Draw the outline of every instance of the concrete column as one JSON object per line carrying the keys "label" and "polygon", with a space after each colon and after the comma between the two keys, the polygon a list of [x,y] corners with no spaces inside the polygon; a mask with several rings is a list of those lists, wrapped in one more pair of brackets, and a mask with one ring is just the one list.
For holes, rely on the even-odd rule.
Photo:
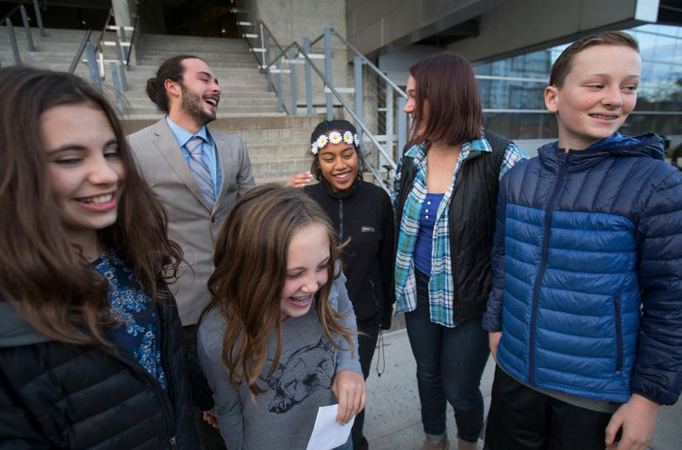
{"label": "concrete column", "polygon": [[117,26],[133,26],[135,7],[134,0],[112,0],[112,7],[114,11],[114,15],[115,21]]}

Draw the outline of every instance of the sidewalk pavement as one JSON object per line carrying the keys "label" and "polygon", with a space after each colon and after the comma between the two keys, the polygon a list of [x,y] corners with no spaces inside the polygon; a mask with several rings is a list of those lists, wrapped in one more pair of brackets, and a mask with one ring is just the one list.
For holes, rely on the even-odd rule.
{"label": "sidewalk pavement", "polygon": [[[376,370],[379,355],[379,351],[375,352],[372,364],[372,372],[367,382],[368,394],[364,433],[369,442],[370,450],[418,450],[421,446],[424,438],[421,422],[416,377],[416,367],[405,329],[389,332],[384,335],[385,362],[385,370],[382,376],[378,378]],[[682,401],[671,407],[663,407],[659,410],[657,429],[650,450],[682,450]],[[482,378],[481,387],[485,399],[486,414],[490,404],[490,396],[494,371],[494,361],[490,358]],[[456,427],[451,406],[448,406],[448,432],[451,443],[456,442]]]}

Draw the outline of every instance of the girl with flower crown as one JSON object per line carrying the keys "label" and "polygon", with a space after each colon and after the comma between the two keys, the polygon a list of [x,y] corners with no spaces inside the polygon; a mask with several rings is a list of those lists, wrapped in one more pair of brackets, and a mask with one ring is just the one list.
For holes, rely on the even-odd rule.
{"label": "girl with flower crown", "polygon": [[[388,194],[380,187],[362,180],[365,164],[359,148],[359,140],[353,125],[345,120],[323,121],[316,126],[311,136],[310,154],[312,158],[311,172],[295,175],[286,185],[292,187],[300,187],[324,208],[337,231],[339,243],[348,241],[342,250],[343,269],[347,279],[346,285],[357,319],[360,362],[365,380],[369,375],[372,358],[380,329],[390,329],[393,299],[392,280],[392,260],[394,248],[394,234],[393,209]],[[368,448],[367,440],[363,436],[364,411],[356,417],[352,433],[354,449]],[[311,185],[305,185],[314,177],[319,183]]]}

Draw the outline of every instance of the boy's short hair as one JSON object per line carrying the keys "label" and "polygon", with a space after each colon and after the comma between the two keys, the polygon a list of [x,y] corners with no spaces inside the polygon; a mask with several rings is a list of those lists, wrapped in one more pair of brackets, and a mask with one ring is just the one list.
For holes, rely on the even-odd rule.
{"label": "boy's short hair", "polygon": [[570,72],[572,68],[572,63],[576,55],[580,52],[590,47],[604,45],[625,46],[633,49],[639,53],[639,46],[637,40],[629,34],[618,31],[606,31],[587,36],[573,43],[563,51],[552,66],[549,85],[561,88],[567,76]]}

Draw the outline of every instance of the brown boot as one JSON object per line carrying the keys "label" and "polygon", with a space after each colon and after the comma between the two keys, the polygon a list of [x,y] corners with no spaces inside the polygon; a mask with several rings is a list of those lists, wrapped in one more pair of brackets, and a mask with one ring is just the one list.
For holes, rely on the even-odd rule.
{"label": "brown boot", "polygon": [[458,442],[458,450],[479,450],[483,448],[479,445],[479,441],[475,442],[470,442],[459,439]]}
{"label": "brown boot", "polygon": [[430,441],[427,439],[425,439],[424,443],[420,450],[449,450],[449,441],[446,437],[443,441],[439,442],[434,442]]}

